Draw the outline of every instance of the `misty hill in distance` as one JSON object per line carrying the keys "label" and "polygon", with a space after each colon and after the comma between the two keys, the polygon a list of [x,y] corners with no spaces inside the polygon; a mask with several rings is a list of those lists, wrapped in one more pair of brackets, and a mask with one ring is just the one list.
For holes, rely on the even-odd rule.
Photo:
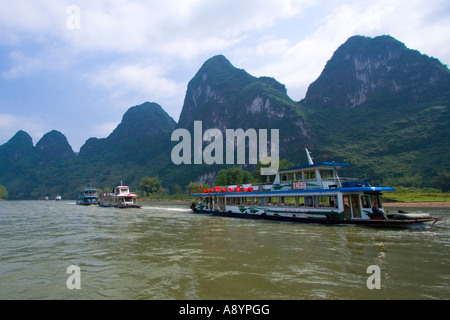
{"label": "misty hill in distance", "polygon": [[65,198],[73,198],[80,188],[90,183],[101,188],[112,187],[122,180],[136,190],[142,176],[158,176],[169,191],[176,183],[184,188],[191,180],[211,183],[221,166],[195,165],[174,165],[171,161],[171,150],[178,142],[171,142],[171,133],[178,128],[186,128],[192,132],[194,121],[202,121],[203,129],[218,128],[224,133],[226,129],[278,129],[280,136],[280,157],[296,164],[307,164],[303,149],[308,146],[316,161],[333,161],[349,163],[349,168],[340,175],[366,177],[375,183],[432,186],[438,173],[450,172],[449,114],[450,94],[450,71],[436,59],[407,48],[404,44],[389,36],[371,37],[353,36],[339,47],[328,62],[319,78],[310,85],[304,99],[298,103],[287,96],[285,86],[272,78],[252,76],[244,70],[235,68],[224,56],[218,55],[207,60],[188,84],[183,107],[178,124],[156,103],[149,102],[130,108],[124,115],[122,121],[108,137],[103,139],[89,138],[76,156],[63,134],[56,131],[49,132],[34,147],[31,138],[26,132],[20,131],[0,148],[0,184],[7,188],[11,199],[41,199],[47,194],[61,194]]}

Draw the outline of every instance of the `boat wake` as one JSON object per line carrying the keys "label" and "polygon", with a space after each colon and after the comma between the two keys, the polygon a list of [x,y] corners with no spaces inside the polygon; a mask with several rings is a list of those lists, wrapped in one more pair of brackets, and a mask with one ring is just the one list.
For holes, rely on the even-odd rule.
{"label": "boat wake", "polygon": [[412,223],[407,225],[407,228],[410,229],[430,229],[431,227],[432,226],[422,223],[418,222],[416,223]]}
{"label": "boat wake", "polygon": [[173,211],[180,212],[188,212],[191,210],[187,208],[186,209],[182,208],[178,208],[162,207],[148,207],[144,206],[140,209],[155,210]]}

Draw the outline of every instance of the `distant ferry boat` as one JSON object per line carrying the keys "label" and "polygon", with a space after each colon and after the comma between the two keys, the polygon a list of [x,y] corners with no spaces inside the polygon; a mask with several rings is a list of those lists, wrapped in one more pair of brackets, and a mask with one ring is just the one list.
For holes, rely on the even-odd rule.
{"label": "distant ferry boat", "polygon": [[306,149],[309,165],[279,170],[272,185],[238,185],[196,190],[191,190],[190,195],[198,198],[198,202],[192,204],[191,208],[195,213],[234,217],[251,218],[307,223],[342,224],[363,225],[393,227],[403,227],[414,224],[433,224],[440,219],[433,218],[428,214],[385,214],[382,205],[382,192],[395,191],[392,187],[374,187],[369,185],[368,181],[361,181],[339,178],[337,169],[348,165],[344,163],[325,162],[314,164],[308,150]]}
{"label": "distant ferry boat", "polygon": [[90,185],[89,187],[81,191],[77,196],[76,204],[81,205],[94,205],[98,204],[98,195],[97,190]]}
{"label": "distant ferry boat", "polygon": [[140,208],[137,202],[138,195],[130,193],[129,187],[125,186],[121,184],[121,185],[114,188],[113,193],[101,193],[100,198],[99,205],[103,207],[131,208]]}

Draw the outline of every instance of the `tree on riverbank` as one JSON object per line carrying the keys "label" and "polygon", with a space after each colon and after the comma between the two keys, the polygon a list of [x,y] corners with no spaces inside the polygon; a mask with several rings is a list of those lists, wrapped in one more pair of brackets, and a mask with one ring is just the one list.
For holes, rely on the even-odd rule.
{"label": "tree on riverbank", "polygon": [[251,183],[251,175],[249,172],[245,171],[239,167],[232,167],[232,168],[224,170],[220,170],[218,176],[216,177],[215,184],[218,186],[222,186],[242,184]]}
{"label": "tree on riverbank", "polygon": [[444,172],[437,175],[434,180],[435,181],[435,185],[443,192],[449,192],[450,190],[450,173],[446,172]]}
{"label": "tree on riverbank", "polygon": [[154,178],[147,177],[143,177],[139,185],[140,189],[148,195],[158,193],[162,188],[161,182],[158,177],[152,177]]}
{"label": "tree on riverbank", "polygon": [[6,189],[6,188],[1,185],[0,186],[0,200],[3,200],[8,198],[8,193]]}

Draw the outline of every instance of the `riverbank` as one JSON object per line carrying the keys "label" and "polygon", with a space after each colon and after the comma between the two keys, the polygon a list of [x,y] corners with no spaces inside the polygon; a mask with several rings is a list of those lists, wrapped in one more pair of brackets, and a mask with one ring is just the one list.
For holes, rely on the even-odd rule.
{"label": "riverbank", "polygon": [[442,208],[450,208],[450,202],[384,202],[383,205],[385,207],[423,207]]}

